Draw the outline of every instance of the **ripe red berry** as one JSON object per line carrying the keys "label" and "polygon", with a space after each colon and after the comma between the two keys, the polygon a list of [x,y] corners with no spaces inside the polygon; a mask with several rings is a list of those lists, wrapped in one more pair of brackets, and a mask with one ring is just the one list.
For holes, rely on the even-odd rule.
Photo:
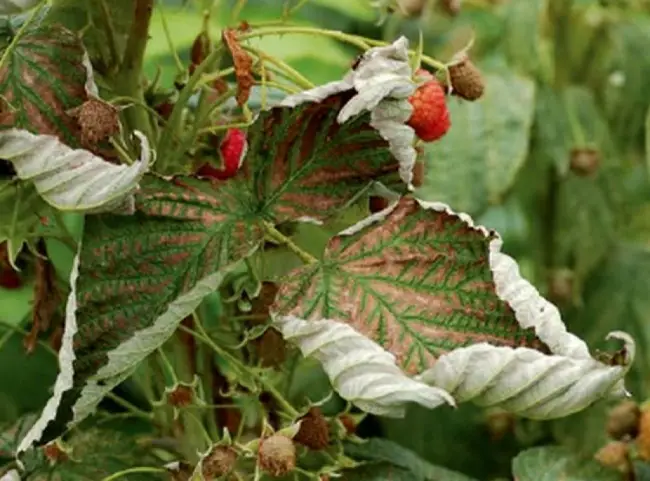
{"label": "ripe red berry", "polygon": [[431,142],[439,139],[446,134],[451,125],[445,97],[445,92],[443,87],[436,79],[422,84],[409,99],[413,108],[413,112],[407,123],[410,126],[414,129],[417,136],[425,142]]}
{"label": "ripe red berry", "polygon": [[220,144],[219,150],[222,166],[221,170],[207,163],[201,166],[197,171],[197,175],[222,180],[226,180],[236,175],[246,154],[247,146],[246,133],[239,129],[232,128],[227,130],[226,134]]}

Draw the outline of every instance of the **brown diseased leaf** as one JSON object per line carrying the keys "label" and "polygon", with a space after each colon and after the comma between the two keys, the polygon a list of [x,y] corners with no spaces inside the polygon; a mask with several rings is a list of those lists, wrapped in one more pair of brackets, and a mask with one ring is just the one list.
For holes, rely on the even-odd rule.
{"label": "brown diseased leaf", "polygon": [[[62,296],[56,284],[56,273],[53,265],[49,259],[41,257],[35,257],[35,276],[33,309],[32,313],[33,317],[32,326],[31,330],[24,340],[24,345],[27,352],[30,353],[35,349],[39,334],[50,329],[58,308],[61,304],[62,300]],[[44,255],[45,249],[40,246],[41,253]]]}
{"label": "brown diseased leaf", "polygon": [[28,28],[12,48],[5,53],[6,57],[0,69],[0,126],[22,128],[37,134],[57,135],[63,142],[74,147],[78,146],[79,128],[75,119],[66,112],[79,106],[87,99],[85,85],[87,73],[83,63],[84,49],[80,39],[72,32],[59,25],[45,25]]}
{"label": "brown diseased leaf", "polygon": [[404,197],[386,218],[351,235],[339,235],[332,238],[320,263],[304,266],[288,274],[272,311],[281,315],[293,315],[307,320],[330,319],[345,322],[395,355],[400,365],[413,374],[431,366],[439,356],[453,349],[483,342],[498,346],[527,346],[548,352],[548,348],[536,337],[533,330],[520,327],[511,308],[497,296],[488,258],[490,240],[456,216],[423,208],[414,198]]}
{"label": "brown diseased leaf", "polygon": [[242,47],[238,40],[237,35],[238,31],[235,29],[224,29],[222,33],[223,40],[231,53],[234,65],[238,89],[236,97],[237,102],[241,107],[246,103],[250,95],[251,89],[254,83],[254,79],[252,73],[253,62],[250,56]]}

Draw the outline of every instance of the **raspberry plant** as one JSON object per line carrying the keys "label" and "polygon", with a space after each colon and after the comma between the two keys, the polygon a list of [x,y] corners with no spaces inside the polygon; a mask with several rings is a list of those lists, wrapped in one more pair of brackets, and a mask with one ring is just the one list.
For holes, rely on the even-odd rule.
{"label": "raspberry plant", "polygon": [[[8,415],[0,437],[0,480],[229,479],[470,480],[513,476],[518,481],[643,479],[650,451],[648,409],[628,399],[604,416],[607,405],[630,395],[625,380],[629,372],[635,394],[644,392],[633,362],[647,335],[636,320],[644,315],[644,289],[624,283],[642,278],[647,259],[643,203],[649,190],[642,161],[645,112],[625,95],[641,97],[644,63],[615,55],[639,45],[646,29],[629,19],[646,8],[629,1],[607,6],[589,1],[545,0],[504,2],[392,1],[358,2],[363,34],[303,24],[309,13],[341,8],[304,0],[282,2],[273,23],[254,20],[260,1],[184,2],[179,12],[197,19],[185,60],[174,46],[185,33],[170,26],[169,7],[149,0],[0,1],[2,40],[0,63],[0,286],[17,296],[33,281],[32,317],[24,339],[25,352],[57,358],[58,373],[47,402]],[[300,69],[269,51],[266,43],[280,35],[324,40],[345,49],[345,68],[315,84],[309,68]],[[149,69],[151,43],[160,24],[175,74]],[[0,346],[7,344],[24,325],[0,320],[7,329]],[[605,350],[590,349],[573,327],[592,343],[611,339]],[[420,435],[438,439],[433,447],[416,445]],[[474,26],[473,38],[462,38],[465,20]],[[443,453],[452,442],[465,443],[449,457]],[[622,218],[637,228],[616,230]],[[536,227],[513,227],[523,217]],[[28,366],[27,354],[11,362]],[[594,319],[594,329],[575,319]],[[584,426],[583,438],[570,425]]]}

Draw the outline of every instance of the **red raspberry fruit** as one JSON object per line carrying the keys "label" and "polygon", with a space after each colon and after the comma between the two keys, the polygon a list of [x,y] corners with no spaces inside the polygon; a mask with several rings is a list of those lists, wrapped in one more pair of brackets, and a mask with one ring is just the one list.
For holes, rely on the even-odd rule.
{"label": "red raspberry fruit", "polygon": [[439,139],[446,134],[449,129],[451,124],[445,98],[445,92],[443,87],[436,79],[422,84],[409,99],[413,108],[413,112],[407,123],[410,126],[414,129],[417,136],[425,142],[431,142]]}
{"label": "red raspberry fruit", "polygon": [[227,130],[226,134],[220,145],[219,150],[222,166],[221,170],[207,163],[201,166],[197,171],[197,175],[222,180],[226,180],[236,175],[246,154],[247,146],[246,133],[239,129],[232,128]]}

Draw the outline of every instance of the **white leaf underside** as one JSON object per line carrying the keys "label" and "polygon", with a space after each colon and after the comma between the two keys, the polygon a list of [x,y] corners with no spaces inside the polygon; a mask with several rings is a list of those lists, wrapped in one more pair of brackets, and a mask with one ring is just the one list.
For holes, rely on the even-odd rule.
{"label": "white leaf underside", "polygon": [[139,132],[134,132],[141,144],[141,158],[131,165],[120,165],[112,164],[84,149],[73,149],[61,142],[57,137],[48,135],[37,135],[25,130],[11,129],[0,132],[0,157],[12,163],[20,179],[33,182],[36,189],[46,202],[59,210],[94,213],[119,209],[127,212],[133,210],[133,192],[137,189],[139,181],[148,169],[151,154],[147,138]]}
{"label": "white leaf underside", "polygon": [[[407,402],[413,402],[432,408],[444,403],[472,401],[481,406],[497,406],[526,418],[547,419],[565,416],[583,409],[605,395],[626,396],[623,379],[635,354],[634,342],[626,333],[614,332],[608,336],[624,340],[628,361],[625,366],[608,366],[592,358],[584,341],[567,331],[557,308],[541,296],[531,284],[521,277],[516,262],[501,251],[502,240],[496,235],[490,243],[489,264],[493,274],[497,295],[513,309],[517,320],[523,328],[534,328],[537,335],[551,350],[551,356],[529,348],[496,347],[486,343],[456,349],[440,357],[433,366],[414,378],[410,378],[397,366],[393,355],[343,322],[332,319],[317,321],[307,321],[290,316],[276,317],[274,322],[285,338],[297,345],[305,356],[311,355],[321,362],[335,389],[342,397],[368,412],[381,415],[402,416]],[[487,236],[491,233],[484,227],[476,226],[467,214],[456,214],[445,204],[419,201],[421,207],[454,215],[471,227]],[[372,215],[338,234],[352,235],[385,218],[397,205],[396,201],[385,209]]]}
{"label": "white leaf underside", "polygon": [[408,40],[402,36],[392,44],[382,47],[373,48],[364,53],[355,69],[350,71],[342,80],[331,82],[307,91],[288,96],[279,105],[292,108],[306,102],[319,102],[335,94],[354,89],[357,93],[340,111],[336,121],[341,124],[366,111],[371,113],[370,125],[389,143],[389,149],[399,164],[399,173],[402,180],[412,189],[413,169],[417,155],[414,145],[415,131],[404,123],[411,117],[412,107],[407,98],[417,89],[411,77],[412,73],[408,60]]}
{"label": "white leaf underside", "polygon": [[79,274],[79,252],[74,259],[70,275],[70,283],[71,291],[67,300],[64,330],[58,356],[59,372],[54,387],[53,394],[46,404],[40,416],[21,441],[17,449],[17,455],[28,450],[34,443],[40,440],[44,431],[50,422],[55,419],[60,402],[64,393],[72,388],[74,372],[73,365],[75,358],[73,347],[73,338],[77,331],[76,314],[77,307],[76,294],[76,285]]}

